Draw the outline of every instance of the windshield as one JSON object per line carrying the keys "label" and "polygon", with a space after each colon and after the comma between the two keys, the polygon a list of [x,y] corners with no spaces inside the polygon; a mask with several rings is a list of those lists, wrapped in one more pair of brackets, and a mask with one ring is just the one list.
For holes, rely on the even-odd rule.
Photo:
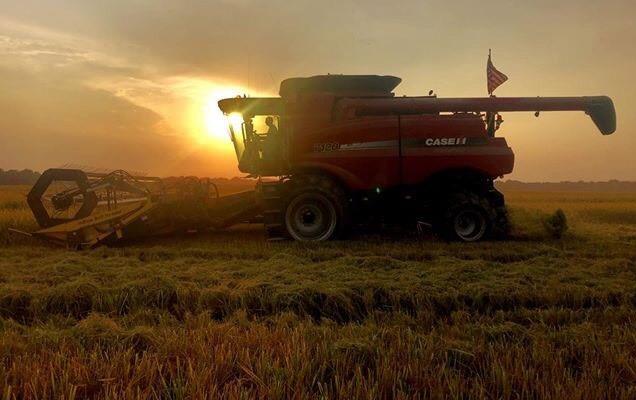
{"label": "windshield", "polygon": [[242,157],[245,150],[245,144],[246,138],[245,127],[242,115],[237,113],[233,113],[227,116],[228,120],[231,138],[234,145],[235,151],[237,156],[237,160],[241,160]]}
{"label": "windshield", "polygon": [[278,116],[272,115],[254,115],[251,121],[254,132],[260,136],[266,135],[278,132]]}
{"label": "windshield", "polygon": [[278,168],[283,158],[282,148],[284,143],[279,132],[279,116],[275,115],[243,115],[236,113],[232,113],[228,115],[228,120],[231,138],[233,143],[239,164],[238,167],[241,172],[254,173],[260,173],[263,171],[272,171],[274,167]]}

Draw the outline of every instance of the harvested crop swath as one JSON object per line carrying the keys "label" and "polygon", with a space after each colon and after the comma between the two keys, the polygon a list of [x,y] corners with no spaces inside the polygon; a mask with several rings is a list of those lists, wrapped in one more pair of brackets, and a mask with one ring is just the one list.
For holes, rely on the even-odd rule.
{"label": "harvested crop swath", "polygon": [[[102,248],[88,252],[71,252],[23,240],[0,243],[0,390],[6,398],[348,398],[634,398],[636,387],[636,227],[621,213],[636,212],[636,195],[558,194],[508,193],[517,240],[476,244],[450,244],[440,241],[368,236],[355,241],[315,244],[265,242],[261,230],[242,226],[229,231],[179,238],[161,238],[122,248]],[[6,195],[0,202],[0,227],[32,222],[13,201],[21,202],[19,195]],[[561,207],[570,227],[558,240],[543,228],[543,221]]]}

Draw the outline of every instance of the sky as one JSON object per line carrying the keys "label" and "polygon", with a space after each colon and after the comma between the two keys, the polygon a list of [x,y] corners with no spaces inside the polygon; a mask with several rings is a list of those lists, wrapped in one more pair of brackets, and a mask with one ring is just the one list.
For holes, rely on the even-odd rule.
{"label": "sky", "polygon": [[493,63],[511,78],[495,92],[499,96],[608,95],[615,100],[619,128],[613,136],[602,136],[584,113],[543,113],[538,119],[531,113],[506,113],[499,135],[506,138],[516,154],[515,171],[507,178],[530,181],[595,180],[636,180],[636,25],[633,21],[636,7],[634,0],[488,1],[344,1],[223,0],[177,1],[117,0],[18,1],[0,0],[0,168],[29,168],[38,170],[65,165],[87,166],[97,169],[121,168],[153,175],[240,176],[232,147],[215,104],[217,99],[246,93],[252,96],[277,94],[279,81],[287,77],[333,73],[398,75],[404,80],[396,90],[397,95],[425,95],[432,88],[439,97],[486,96],[485,65],[489,48],[493,49]]}

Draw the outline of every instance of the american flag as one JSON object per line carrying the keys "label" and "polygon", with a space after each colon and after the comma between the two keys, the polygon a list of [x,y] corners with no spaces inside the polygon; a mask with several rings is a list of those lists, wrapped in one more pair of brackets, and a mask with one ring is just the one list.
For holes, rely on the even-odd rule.
{"label": "american flag", "polygon": [[487,80],[488,92],[491,96],[495,89],[508,80],[508,77],[504,74],[496,69],[492,63],[491,58],[491,52],[489,51],[487,66]]}

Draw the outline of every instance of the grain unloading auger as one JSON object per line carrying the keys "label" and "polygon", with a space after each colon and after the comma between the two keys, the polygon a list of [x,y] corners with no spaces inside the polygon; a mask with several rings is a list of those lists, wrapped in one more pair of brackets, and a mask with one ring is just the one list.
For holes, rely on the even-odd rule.
{"label": "grain unloading auger", "polygon": [[121,170],[105,174],[89,173],[76,169],[49,169],[42,174],[27,196],[27,201],[40,228],[30,235],[74,249],[88,248],[105,243],[113,243],[118,240],[144,236],[207,230],[213,228],[222,228],[253,217],[258,211],[254,190],[221,196],[216,185],[209,180],[192,177],[162,179],[153,177],[133,176]]}

